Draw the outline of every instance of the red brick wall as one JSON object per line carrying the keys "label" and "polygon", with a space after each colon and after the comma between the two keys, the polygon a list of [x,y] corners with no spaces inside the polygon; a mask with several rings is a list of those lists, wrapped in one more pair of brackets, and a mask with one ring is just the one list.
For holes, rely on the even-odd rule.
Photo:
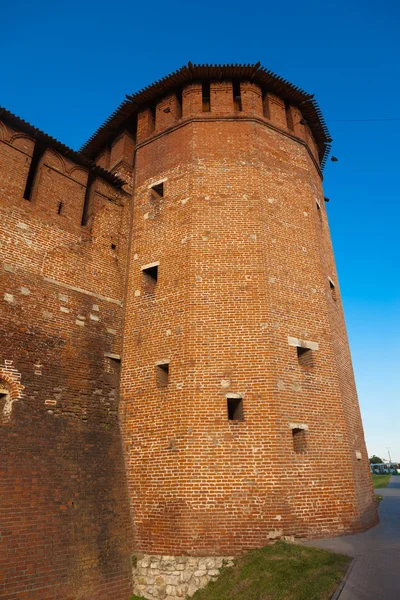
{"label": "red brick wall", "polygon": [[[349,444],[352,470],[359,515],[359,519],[353,526],[363,528],[376,520],[376,509],[370,499],[373,493],[373,486],[368,466],[368,457],[363,432],[362,422],[355,384],[351,358],[339,289],[339,285],[332,248],[328,223],[324,209],[324,204],[321,200],[321,211],[318,211],[320,218],[317,222],[317,237],[319,241],[325,279],[325,293],[327,302],[330,325],[340,388],[347,434],[347,443]],[[335,287],[330,287],[330,279]],[[361,459],[356,455],[361,451]]]}
{"label": "red brick wall", "polygon": [[[0,397],[1,492],[0,599],[127,600],[131,592],[132,522],[136,551],[161,554],[232,554],[286,535],[322,536],[369,527],[377,517],[323,197],[317,147],[299,109],[247,81],[240,81],[242,111],[234,110],[232,81],[211,81],[211,112],[202,112],[202,87],[198,81],[161,99],[154,105],[155,123],[148,107],[138,112],[137,129],[132,120],[99,154],[97,161],[128,181],[123,192],[49,147],[42,156],[30,201],[22,199],[35,140],[0,123],[0,277],[1,281],[0,316],[6,335],[0,350],[0,382],[9,393]],[[228,421],[227,397],[243,398],[243,421]],[[144,281],[143,266],[158,264],[158,282],[151,287]],[[168,386],[157,384],[157,365],[169,364]],[[297,346],[312,349],[303,365],[299,364]],[[165,190],[161,197],[151,187],[162,181]],[[298,449],[293,444],[293,429],[302,437]],[[336,284],[334,300],[328,278]]]}
{"label": "red brick wall", "polygon": [[[88,226],[81,225],[88,171],[48,148],[40,164],[31,201],[22,199],[34,144],[33,140],[2,125],[0,147],[0,213],[1,279],[0,318],[4,334],[0,350],[0,377],[13,393],[11,410],[4,410],[7,400],[0,397],[0,491],[0,598],[43,600],[52,599],[127,600],[131,592],[131,565],[132,543],[130,514],[118,420],[119,361],[106,355],[120,355],[122,310],[128,230],[129,197],[101,179],[94,181],[90,202]],[[57,214],[60,201],[63,209]]]}
{"label": "red brick wall", "polygon": [[[251,101],[243,98],[246,88],[242,83],[243,114],[233,114],[230,82],[211,83],[211,113],[201,113],[201,85],[183,91],[183,119],[151,138],[145,111],[139,119],[134,188],[134,208],[121,383],[121,417],[137,550],[153,553],[227,554],[262,545],[281,535],[321,536],[355,530],[373,524],[377,519],[356,395],[340,302],[332,304],[328,277],[335,278],[324,205],[321,224],[315,199],[324,202],[314,146],[309,151],[300,141],[308,135],[292,113],[294,133],[288,130],[285,104],[278,98],[270,98],[269,119],[262,116],[262,96],[251,89]],[[236,393],[243,397],[244,422],[228,422],[226,393]],[[159,260],[158,277],[154,293],[146,292],[140,267]],[[313,367],[301,368],[293,338],[313,347]],[[169,360],[169,387],[157,387],[156,363]],[[304,427],[307,452],[294,453],[292,428]],[[156,198],[149,186],[164,179],[164,198]],[[355,459],[354,437],[363,459]]]}

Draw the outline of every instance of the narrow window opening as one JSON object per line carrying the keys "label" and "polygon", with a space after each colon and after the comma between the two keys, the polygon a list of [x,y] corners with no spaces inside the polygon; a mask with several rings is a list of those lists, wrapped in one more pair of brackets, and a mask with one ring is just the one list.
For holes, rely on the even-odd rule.
{"label": "narrow window opening", "polygon": [[127,127],[127,129],[129,133],[132,138],[135,145],[136,145],[137,131],[137,114],[135,117],[131,119]]}
{"label": "narrow window opening", "polygon": [[157,106],[153,105],[149,107],[150,114],[149,125],[149,131],[150,133],[154,132],[156,123],[156,107]]}
{"label": "narrow window opening", "polygon": [[84,202],[82,216],[81,225],[83,226],[87,225],[88,218],[89,212],[89,204],[91,193],[92,186],[94,182],[95,178],[92,173],[91,171],[88,176],[86,187]]}
{"label": "narrow window opening", "polygon": [[152,266],[142,268],[143,280],[143,288],[144,292],[150,293],[154,292],[157,284],[158,278],[158,265],[150,265]]}
{"label": "narrow window opening", "polygon": [[210,112],[211,108],[210,93],[210,82],[206,81],[202,83],[202,111],[205,112]]}
{"label": "narrow window opening", "polygon": [[329,285],[331,293],[332,299],[336,302],[337,300],[336,287],[332,279],[330,277],[329,280]]}
{"label": "narrow window opening", "polygon": [[241,93],[240,82],[238,81],[233,81],[232,90],[233,88],[233,94],[234,110],[237,111],[242,111],[242,102]]}
{"label": "narrow window opening", "polygon": [[130,122],[127,128],[128,131],[132,138],[134,145],[133,157],[132,162],[132,166],[136,165],[135,164],[136,150],[137,130],[137,116],[135,116]]}
{"label": "narrow window opening", "polygon": [[6,384],[3,380],[0,379],[0,401],[5,403],[6,404],[9,399],[9,390]]}
{"label": "narrow window opening", "polygon": [[164,197],[164,182],[162,182],[151,186],[151,189],[155,192],[158,197]]}
{"label": "narrow window opening", "polygon": [[148,268],[143,269],[143,275],[147,277],[153,281],[155,283],[157,283],[158,277],[158,264],[157,266],[153,266]]}
{"label": "narrow window opening", "polygon": [[297,347],[297,353],[299,365],[304,368],[312,368],[313,366],[313,354],[311,349],[298,346]]}
{"label": "narrow window opening", "polygon": [[289,130],[294,131],[294,127],[292,115],[290,108],[290,106],[287,102],[285,105],[285,109],[286,115],[287,126]]}
{"label": "narrow window opening", "polygon": [[169,363],[165,363],[157,365],[156,366],[156,382],[158,387],[166,387],[168,386],[169,376]]}
{"label": "narrow window opening", "polygon": [[57,210],[58,215],[60,215],[62,211],[63,204],[61,201],[58,206],[58,212]]}
{"label": "narrow window opening", "polygon": [[262,98],[263,106],[263,116],[269,119],[270,119],[270,110],[268,93],[264,91],[263,92]]}
{"label": "narrow window opening", "polygon": [[45,151],[45,146],[36,141],[30,165],[26,182],[23,198],[29,201],[32,199],[32,194],[35,180],[38,168],[42,157]]}
{"label": "narrow window opening", "polygon": [[112,250],[116,250],[116,244],[115,243],[111,243],[111,248]]}
{"label": "narrow window opening", "polygon": [[318,199],[316,199],[316,203],[317,211],[320,224],[323,220],[322,215],[321,205]]}
{"label": "narrow window opening", "polygon": [[306,433],[305,429],[296,428],[292,429],[293,448],[295,453],[305,453],[307,449],[306,437]]}
{"label": "narrow window opening", "polygon": [[227,398],[227,402],[228,418],[231,421],[240,421],[244,420],[243,403],[243,398]]}
{"label": "narrow window opening", "polygon": [[176,117],[177,119],[181,119],[182,117],[182,89],[180,89],[176,92],[177,106],[177,112]]}

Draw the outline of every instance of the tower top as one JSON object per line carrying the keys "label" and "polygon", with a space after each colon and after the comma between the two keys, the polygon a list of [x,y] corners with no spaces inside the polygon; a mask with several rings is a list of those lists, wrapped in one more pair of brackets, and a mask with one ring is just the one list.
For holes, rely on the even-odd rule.
{"label": "tower top", "polygon": [[329,152],[329,144],[332,140],[320,109],[312,94],[310,94],[257,63],[244,65],[238,64],[210,65],[206,64],[194,64],[190,62],[181,68],[126,98],[80,149],[83,154],[93,159],[135,116],[141,109],[169,93],[187,84],[200,81],[218,81],[230,79],[242,81],[250,81],[260,86],[263,90],[277,95],[287,102],[299,107],[310,128],[318,147],[321,165],[323,165]]}

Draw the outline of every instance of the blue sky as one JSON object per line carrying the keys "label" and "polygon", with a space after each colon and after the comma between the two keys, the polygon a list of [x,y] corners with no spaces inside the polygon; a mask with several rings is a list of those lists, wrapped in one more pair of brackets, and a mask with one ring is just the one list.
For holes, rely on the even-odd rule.
{"label": "blue sky", "polygon": [[398,186],[398,138],[400,134],[400,47],[399,43],[400,7],[398,0],[347,0],[295,2],[204,0],[200,2],[140,2],[70,1],[64,3],[16,0],[2,5],[0,48],[2,55],[0,104],[77,150],[127,94],[131,93],[178,68],[188,61],[203,63],[261,63],[316,96],[334,139],[333,152],[340,162],[327,164],[324,183],[325,193],[331,200],[328,211],[369,454],[387,455],[387,445],[391,450],[392,457],[400,461],[399,408],[400,337],[399,234],[400,200]]}

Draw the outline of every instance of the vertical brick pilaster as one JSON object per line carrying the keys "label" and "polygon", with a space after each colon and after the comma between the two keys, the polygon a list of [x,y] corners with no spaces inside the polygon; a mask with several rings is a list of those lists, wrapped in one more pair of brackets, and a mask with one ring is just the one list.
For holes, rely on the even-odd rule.
{"label": "vertical brick pilaster", "polygon": [[258,85],[248,82],[241,82],[241,87],[242,109],[244,113],[251,114],[259,116],[263,116],[262,95],[260,87]]}

